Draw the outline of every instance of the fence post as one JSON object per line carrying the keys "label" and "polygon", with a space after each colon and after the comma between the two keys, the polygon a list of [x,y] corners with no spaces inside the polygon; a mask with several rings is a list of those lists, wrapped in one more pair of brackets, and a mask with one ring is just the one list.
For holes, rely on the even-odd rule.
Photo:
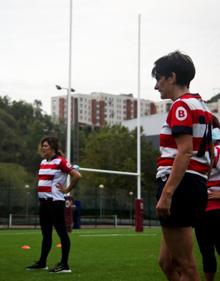
{"label": "fence post", "polygon": [[9,217],[8,224],[8,228],[11,228],[12,224],[12,214],[10,212]]}
{"label": "fence post", "polygon": [[116,229],[118,225],[118,220],[117,215],[114,215],[114,225]]}

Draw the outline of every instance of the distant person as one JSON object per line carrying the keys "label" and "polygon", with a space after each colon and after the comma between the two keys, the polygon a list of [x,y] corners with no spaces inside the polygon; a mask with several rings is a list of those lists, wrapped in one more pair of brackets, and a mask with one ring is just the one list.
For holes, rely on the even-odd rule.
{"label": "distant person", "polygon": [[217,262],[215,252],[215,250],[219,256],[220,254],[220,129],[219,122],[217,127],[212,130],[212,137],[214,144],[214,156],[213,167],[211,171],[207,186],[208,188],[208,202],[204,219],[201,223],[196,226],[195,230],[197,239],[202,256],[203,264],[203,269],[205,276],[205,281],[214,281],[215,274],[217,270]]}
{"label": "distant person", "polygon": [[[50,136],[42,139],[39,146],[41,154],[44,158],[40,164],[39,175],[38,174],[39,180],[37,190],[40,203],[40,208],[39,212],[41,229],[43,238],[41,248],[41,254],[39,260],[34,264],[25,269],[29,270],[48,269],[47,264],[47,258],[52,246],[52,231],[54,226],[61,241],[62,256],[60,261],[57,266],[50,270],[50,272],[58,273],[62,272],[64,273],[71,272],[68,263],[68,259],[70,248],[70,240],[67,232],[64,213],[65,207],[65,199],[64,195],[70,192],[75,187],[81,176],[79,172],[71,166],[61,153],[58,138]],[[65,187],[67,177],[68,173],[72,177],[69,186]]]}
{"label": "distant person", "polygon": [[158,160],[157,165],[157,197],[156,212],[162,227],[162,237],[160,251],[159,263],[168,280],[173,281],[198,281],[200,280],[193,254],[192,228],[197,220],[204,212],[207,202],[207,193],[206,184],[211,158],[210,154],[211,144],[211,130],[212,116],[199,94],[192,94],[189,90],[190,83],[195,75],[195,67],[190,57],[178,51],[176,51],[158,59],[154,64],[152,71],[152,75],[156,80],[155,90],[159,91],[162,99],[171,99],[173,102],[167,117],[166,121],[161,130],[160,137],[160,149],[161,155]]}

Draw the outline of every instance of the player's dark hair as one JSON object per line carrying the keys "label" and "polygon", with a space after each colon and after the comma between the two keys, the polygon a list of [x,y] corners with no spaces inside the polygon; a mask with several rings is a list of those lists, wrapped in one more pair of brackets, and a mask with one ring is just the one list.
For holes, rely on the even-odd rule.
{"label": "player's dark hair", "polygon": [[172,52],[167,55],[162,57],[155,61],[154,66],[152,70],[152,77],[153,77],[157,80],[159,80],[161,76],[164,76],[166,79],[172,76],[173,73],[177,74],[176,75],[176,84],[180,86],[186,86],[189,88],[190,83],[193,78],[194,78],[195,74],[195,67],[191,58],[187,55],[183,54],[179,51],[174,51],[176,52]]}
{"label": "player's dark hair", "polygon": [[55,150],[56,155],[63,156],[63,154],[60,148],[60,146],[59,139],[57,137],[51,136],[45,136],[47,137],[42,138],[40,142],[40,149],[45,141],[46,142],[50,145],[50,147]]}

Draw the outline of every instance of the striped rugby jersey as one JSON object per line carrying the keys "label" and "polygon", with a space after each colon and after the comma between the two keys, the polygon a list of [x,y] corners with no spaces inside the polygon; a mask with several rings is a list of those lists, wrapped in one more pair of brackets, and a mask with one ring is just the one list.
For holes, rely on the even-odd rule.
{"label": "striped rugby jersey", "polygon": [[157,173],[156,177],[162,177],[167,174],[170,174],[175,157],[177,153],[177,148],[175,140],[175,136],[183,134],[190,134],[193,138],[193,154],[186,172],[197,174],[207,178],[207,174],[209,169],[210,163],[211,132],[212,126],[212,115],[204,102],[201,98],[199,94],[186,93],[175,101],[173,103],[167,117],[166,121],[161,130],[160,137],[160,151],[161,155],[157,162]]}
{"label": "striped rugby jersey", "polygon": [[65,200],[64,195],[63,193],[58,190],[56,185],[59,183],[65,186],[68,173],[74,168],[71,165],[66,159],[61,156],[55,156],[49,160],[45,159],[41,162],[39,171],[38,176],[38,185],[37,189],[38,193],[38,196],[41,200],[42,198],[46,199],[51,198],[55,201],[58,200]]}
{"label": "striped rugby jersey", "polygon": [[[208,182],[208,189],[220,191],[220,145],[215,145],[214,150],[214,162],[213,166]],[[218,209],[220,209],[220,199],[209,199],[208,202],[206,210],[207,211]]]}

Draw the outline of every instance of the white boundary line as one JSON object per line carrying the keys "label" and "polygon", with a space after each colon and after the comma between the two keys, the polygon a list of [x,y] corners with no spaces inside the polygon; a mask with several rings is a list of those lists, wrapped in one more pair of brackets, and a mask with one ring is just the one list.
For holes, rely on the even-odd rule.
{"label": "white boundary line", "polygon": [[153,233],[149,234],[80,234],[79,237],[86,237],[84,238],[89,237],[124,237],[122,236],[130,237],[145,236],[156,236],[159,234]]}

